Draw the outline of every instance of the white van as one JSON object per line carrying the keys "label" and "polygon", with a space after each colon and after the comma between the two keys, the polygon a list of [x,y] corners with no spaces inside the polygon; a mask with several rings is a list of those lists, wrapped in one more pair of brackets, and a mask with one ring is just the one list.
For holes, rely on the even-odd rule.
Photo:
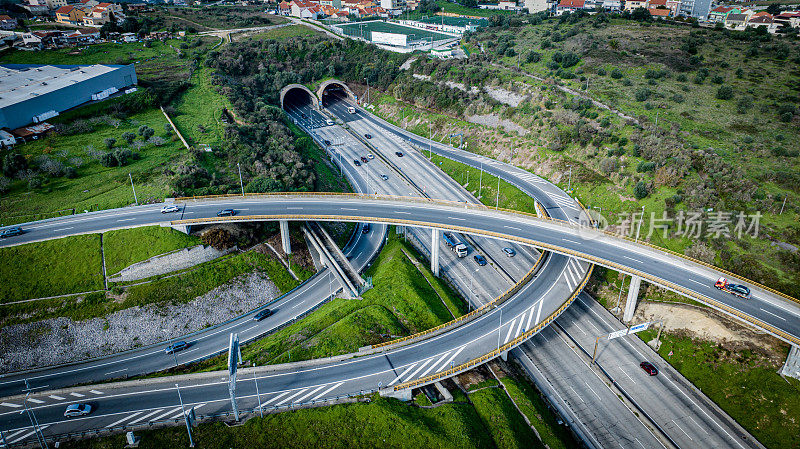
{"label": "white van", "polygon": [[326,121],[326,125],[330,126],[334,125],[334,121],[330,119],[327,119]]}
{"label": "white van", "polygon": [[355,107],[350,106],[349,108],[348,106],[348,112],[352,114],[356,114],[356,112],[357,112]]}

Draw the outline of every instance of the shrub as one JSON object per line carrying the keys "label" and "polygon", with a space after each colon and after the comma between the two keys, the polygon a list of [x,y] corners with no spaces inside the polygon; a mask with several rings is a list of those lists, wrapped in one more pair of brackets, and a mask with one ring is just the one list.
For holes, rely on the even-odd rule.
{"label": "shrub", "polygon": [[597,75],[600,76],[604,76],[606,75],[606,71],[602,68],[598,68],[596,72]]}
{"label": "shrub", "polygon": [[623,76],[622,72],[619,69],[615,68],[611,71],[611,72],[610,76],[614,79],[621,79]]}
{"label": "shrub", "polygon": [[529,63],[535,63],[540,61],[541,59],[541,55],[534,51],[530,51],[526,57],[526,62]]}
{"label": "shrub", "polygon": [[567,68],[577,65],[580,61],[580,57],[576,54],[572,52],[566,52],[561,59],[561,63],[562,67]]}
{"label": "shrub", "polygon": [[654,170],[656,165],[655,162],[645,161],[641,161],[637,166],[637,172],[643,173],[644,172],[650,172]]}
{"label": "shrub", "polygon": [[607,175],[611,173],[616,172],[618,168],[617,159],[612,157],[607,157],[602,160],[600,164],[600,169],[603,173]]}
{"label": "shrub", "polygon": [[116,143],[116,139],[112,138],[106,138],[105,140],[104,138],[104,143],[108,149],[112,149]]}
{"label": "shrub", "polygon": [[687,80],[687,76],[684,74],[679,74],[676,78],[677,81],[682,82],[686,82]]}
{"label": "shrub", "polygon": [[115,158],[113,153],[109,152],[101,155],[99,160],[102,166],[107,167],[113,167],[117,166],[117,159]]}
{"label": "shrub", "polygon": [[716,75],[712,78],[711,82],[715,84],[721,84],[724,82],[724,78],[723,77],[719,75]]}
{"label": "shrub", "polygon": [[732,99],[734,95],[732,87],[725,85],[719,87],[716,94],[716,98],[722,100],[728,100]]}
{"label": "shrub", "polygon": [[149,139],[155,132],[153,129],[146,125],[143,125],[139,127],[138,132],[141,137],[145,140]]}
{"label": "shrub", "polygon": [[643,87],[638,89],[637,89],[635,93],[635,99],[640,102],[646,101],[649,97],[650,97],[651,93],[650,89]]}
{"label": "shrub", "polygon": [[630,79],[626,78],[622,80],[622,84],[625,86],[630,86],[632,85],[632,81]]}
{"label": "shrub", "polygon": [[121,135],[121,139],[125,141],[128,145],[131,145],[135,139],[137,135],[131,132],[126,132]]}
{"label": "shrub", "polygon": [[749,96],[743,96],[738,99],[737,104],[737,113],[742,114],[747,113],[751,108],[753,104],[753,98]]}
{"label": "shrub", "polygon": [[685,100],[683,95],[679,94],[675,94],[671,97],[673,102],[679,103],[683,103]]}
{"label": "shrub", "polygon": [[31,190],[37,189],[41,187],[43,183],[40,177],[35,176],[28,179],[28,189]]}
{"label": "shrub", "polygon": [[638,181],[634,188],[634,195],[636,199],[640,200],[648,196],[648,190],[644,182],[642,181]]}

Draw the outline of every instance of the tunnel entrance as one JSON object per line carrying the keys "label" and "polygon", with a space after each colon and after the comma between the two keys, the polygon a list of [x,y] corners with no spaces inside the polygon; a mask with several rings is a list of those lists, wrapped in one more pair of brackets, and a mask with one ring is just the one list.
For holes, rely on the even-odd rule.
{"label": "tunnel entrance", "polygon": [[356,96],[345,83],[335,79],[324,81],[319,87],[317,92],[323,107],[327,107],[333,104],[346,100],[355,103],[357,102]]}
{"label": "tunnel entrance", "polygon": [[312,91],[305,86],[300,84],[289,84],[281,90],[280,97],[281,107],[288,112],[305,109],[318,109],[318,103],[316,97]]}

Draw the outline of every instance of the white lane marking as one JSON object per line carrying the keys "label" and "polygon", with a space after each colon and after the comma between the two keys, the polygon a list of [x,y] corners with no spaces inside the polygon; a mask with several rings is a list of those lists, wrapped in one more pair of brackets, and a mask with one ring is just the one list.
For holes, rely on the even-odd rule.
{"label": "white lane marking", "polygon": [[598,399],[602,401],[602,399],[591,387],[585,380],[584,382],[588,388],[593,392]]}
{"label": "white lane marking", "polygon": [[290,390],[291,391],[286,391],[273,397],[273,398],[267,401],[262,404],[262,407],[268,405],[273,402],[287,395],[292,391]]}
{"label": "white lane marking", "polygon": [[[588,322],[598,333],[602,333],[602,331],[590,321]],[[643,358],[645,357],[643,356],[642,356]]]}
{"label": "white lane marking", "polygon": [[630,380],[635,384],[636,384],[635,380],[629,376],[627,372],[624,370],[622,368],[619,364],[618,366],[619,370],[625,374],[629,379]]}
{"label": "white lane marking", "polygon": [[69,395],[80,398],[85,397],[85,395],[75,392],[73,392]]}
{"label": "white lane marking", "polygon": [[324,396],[336,388],[344,384],[344,382],[340,382],[338,383],[323,391],[323,392],[312,398],[312,401]]}
{"label": "white lane marking", "polygon": [[159,413],[160,412],[164,410],[162,409],[158,409],[154,411],[141,416],[138,418],[128,423],[130,425],[137,423],[154,415]]}
{"label": "white lane marking", "polygon": [[573,326],[583,333],[585,335],[589,335],[578,325],[577,321],[573,320],[572,321]]}
{"label": "white lane marking", "polygon": [[465,221],[467,219],[455,217],[449,217],[449,216],[446,218],[453,220]]}
{"label": "white lane marking", "polygon": [[45,402],[41,400],[32,398],[27,398],[27,401],[31,402],[35,404],[41,404]]}
{"label": "white lane marking", "polygon": [[627,256],[622,255],[624,256],[623,257],[628,259],[631,260],[644,264],[641,260]]}
{"label": "white lane marking", "polygon": [[177,407],[168,411],[167,412],[157,416],[150,419],[150,421],[156,422],[168,416],[174,415],[177,411],[181,410],[180,406]]}
{"label": "white lane marking", "polygon": [[68,230],[73,229],[75,228],[73,227],[67,227],[65,228],[55,229],[51,232],[59,232]]}
{"label": "white lane marking", "polygon": [[136,219],[136,217],[132,218],[122,219],[115,220],[118,222],[121,222],[132,221]]}
{"label": "white lane marking", "polygon": [[[8,440],[8,443],[11,444],[21,441],[36,433],[36,430],[34,429],[18,438],[13,440]],[[45,425],[41,426],[38,427],[40,431],[45,429],[49,427],[49,425]]]}
{"label": "white lane marking", "polygon": [[766,310],[762,308],[759,309],[779,319],[786,321],[786,319],[780,316]]}
{"label": "white lane marking", "polygon": [[542,307],[543,300],[540,300],[539,302],[539,306],[537,311],[536,318],[534,325],[538,324],[540,322],[540,318]]}
{"label": "white lane marking", "polygon": [[571,243],[580,245],[580,243],[576,241],[569,239],[562,238],[561,240],[564,241],[569,242]]}
{"label": "white lane marking", "polygon": [[467,346],[463,346],[456,351],[441,365],[433,372],[438,372],[447,367],[447,365],[451,363],[459,353],[461,353],[466,347]]}
{"label": "white lane marking", "polygon": [[646,449],[645,447],[638,438],[634,437],[634,438],[639,444],[642,448],[642,449]]}
{"label": "white lane marking", "polygon": [[400,211],[395,211],[396,214],[402,214],[411,215],[411,213],[410,212]]}
{"label": "white lane marking", "polygon": [[184,411],[182,410],[175,415],[168,418],[167,419],[168,421],[175,420],[179,418],[184,416]]}
{"label": "white lane marking", "polygon": [[121,372],[127,371],[128,368],[125,368],[121,369],[113,371],[106,373],[105,374],[105,375],[109,375]]}
{"label": "white lane marking", "polygon": [[585,402],[582,397],[582,396],[578,394],[576,390],[570,385],[570,389],[573,391],[574,395],[580,399],[581,401],[585,403]]}
{"label": "white lane marking", "polygon": [[570,290],[570,291],[574,289],[574,287],[573,287],[569,277],[567,273],[567,270],[564,270],[563,275],[564,278]]}
{"label": "white lane marking", "polygon": [[286,207],[287,210],[301,210],[304,208],[302,207]]}
{"label": "white lane marking", "polygon": [[504,226],[504,228],[512,229],[514,230],[521,231],[522,229],[516,227],[508,226]]}
{"label": "white lane marking", "polygon": [[507,334],[504,340],[504,344],[508,342],[512,334],[514,323],[515,325],[516,319],[515,317],[515,319],[511,321]]}
{"label": "white lane marking", "polygon": [[316,388],[309,392],[309,393],[298,398],[297,399],[296,401],[300,403],[309,397],[313,395],[323,388],[324,388],[324,385]]}
{"label": "white lane marking", "polygon": [[[528,317],[524,330],[524,331],[528,331],[530,329],[530,325],[535,311],[539,305],[540,304],[534,304],[531,308]],[[523,318],[524,320],[524,315]]]}
{"label": "white lane marking", "polygon": [[276,404],[276,405],[280,405],[282,403],[291,403],[294,398],[302,394],[309,389],[307,388],[302,388],[294,394],[291,395],[283,399],[277,403]]}
{"label": "white lane marking", "polygon": [[572,282],[569,284],[571,289],[573,288],[572,285],[578,286],[578,281],[572,271],[571,267],[567,264],[565,272],[565,277],[569,276],[569,278]]}
{"label": "white lane marking", "polygon": [[139,411],[125,417],[106,426],[104,427],[109,428],[110,428],[115,426],[129,419],[133,418],[138,415],[139,415],[143,412]]}
{"label": "white lane marking", "polygon": [[357,211],[360,209],[354,208],[340,208],[340,210],[351,211]]}
{"label": "white lane marking", "polygon": [[520,335],[524,322],[524,314],[520,319],[516,330],[513,335],[516,337]]}
{"label": "white lane marking", "polygon": [[48,396],[52,399],[58,400],[60,401],[65,399],[65,398],[60,396],[54,395],[52,395]]}
{"label": "white lane marking", "polygon": [[90,393],[97,395],[100,395],[105,394],[101,392],[96,390],[90,390]]}
{"label": "white lane marking", "polygon": [[408,368],[399,375],[391,382],[386,386],[390,386],[397,382],[417,365],[417,363],[414,363]]}
{"label": "white lane marking", "polygon": [[6,439],[10,439],[25,432],[28,428],[24,428],[22,429],[17,431],[11,434],[7,434],[5,435]]}
{"label": "white lane marking", "polygon": [[692,441],[694,441],[684,429],[673,419],[672,421],[675,425],[677,427]]}
{"label": "white lane marking", "polygon": [[703,427],[698,424],[691,415],[687,415],[688,418],[693,421],[695,425],[702,430],[707,434],[709,434],[709,432]]}
{"label": "white lane marking", "polygon": [[418,368],[406,377],[406,381],[407,381],[415,377],[417,373],[421,371],[426,365],[432,361],[433,361],[433,358],[428,358],[430,359],[425,360]]}
{"label": "white lane marking", "polygon": [[19,408],[23,406],[21,405],[15,404],[3,402],[4,403],[0,403],[0,406],[4,406],[14,408]]}
{"label": "white lane marking", "polygon": [[449,352],[444,353],[437,361],[431,364],[428,368],[428,369],[421,373],[419,377],[421,378],[425,376],[429,373],[441,362],[447,358],[451,351],[447,351]]}

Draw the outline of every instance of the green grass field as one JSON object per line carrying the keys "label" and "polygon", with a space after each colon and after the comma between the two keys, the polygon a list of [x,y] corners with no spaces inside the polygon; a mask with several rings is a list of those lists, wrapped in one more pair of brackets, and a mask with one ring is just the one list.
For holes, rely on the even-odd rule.
{"label": "green grass field", "polygon": [[[373,396],[370,403],[347,404],[268,415],[263,418],[253,418],[240,427],[228,427],[221,423],[205,424],[195,429],[194,440],[198,448],[220,449],[250,447],[265,448],[395,448],[418,449],[441,448],[496,448],[492,437],[473,407],[469,404],[449,404],[433,409],[422,409],[394,400]],[[165,449],[188,446],[186,428],[174,427],[155,431],[136,432],[143,437],[139,448]],[[80,449],[98,449],[115,448],[124,445],[124,434],[112,437],[69,443],[61,447]]]}
{"label": "green grass field", "polygon": [[155,227],[144,227],[106,232],[104,235],[103,240],[107,274],[110,276],[129,266],[134,263],[142,261],[154,256],[178,249],[196,245],[201,243],[199,238],[187,235],[169,228]]}
{"label": "green grass field", "polygon": [[481,418],[485,426],[490,429],[490,434],[499,449],[515,449],[544,448],[544,446],[538,439],[530,427],[526,423],[502,388],[486,388],[468,395],[476,411]]}
{"label": "green grass field", "polygon": [[42,297],[53,296],[77,292],[98,290],[104,288],[99,234],[91,234],[10,247],[0,248],[0,258],[2,265],[0,272],[0,303],[4,303]]}
{"label": "green grass field", "polygon": [[[399,25],[394,23],[379,21],[370,21],[368,22],[358,22],[350,24],[337,24],[336,26],[342,29],[344,35],[361,37],[371,41],[371,32],[377,32],[403,34],[408,35],[408,42],[412,42],[421,40],[431,38],[435,41],[439,40],[452,38],[452,36],[436,32]],[[415,35],[412,38],[411,34]]]}
{"label": "green grass field", "polygon": [[[778,376],[777,371],[780,367],[762,355],[748,350],[732,352],[712,342],[667,334],[662,334],[662,344],[658,351],[660,355],[769,449],[800,449],[800,422],[796,419],[800,414],[800,380]],[[655,331],[647,331],[639,334],[644,341],[655,338]]]}
{"label": "green grass field", "polygon": [[221,120],[224,107],[229,111],[234,110],[227,98],[217,93],[216,87],[211,84],[211,77],[212,69],[202,66],[195,71],[191,81],[191,85],[187,90],[173,105],[177,113],[170,117],[191,146],[195,146],[199,144],[206,144],[217,150],[224,142],[224,125]]}
{"label": "green grass field", "polygon": [[[247,36],[246,39],[265,40],[276,40],[281,41],[299,37],[305,37],[324,34],[304,25],[291,25]],[[235,37],[234,40],[238,40]]]}

